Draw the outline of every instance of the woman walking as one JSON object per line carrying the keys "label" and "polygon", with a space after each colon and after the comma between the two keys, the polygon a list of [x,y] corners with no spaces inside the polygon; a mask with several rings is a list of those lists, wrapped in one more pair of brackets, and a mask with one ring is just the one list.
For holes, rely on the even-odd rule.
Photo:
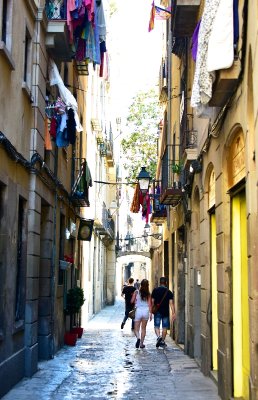
{"label": "woman walking", "polygon": [[131,303],[134,303],[136,307],[136,311],[134,323],[134,332],[137,339],[136,344],[136,348],[145,348],[144,342],[148,320],[152,321],[151,305],[152,305],[151,301],[151,297],[149,289],[149,282],[147,279],[143,279],[141,282],[140,288],[134,292],[132,296]]}

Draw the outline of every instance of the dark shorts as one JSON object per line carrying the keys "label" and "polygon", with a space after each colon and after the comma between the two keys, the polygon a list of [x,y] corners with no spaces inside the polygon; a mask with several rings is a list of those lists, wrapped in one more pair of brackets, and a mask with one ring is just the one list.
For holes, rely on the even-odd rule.
{"label": "dark shorts", "polygon": [[155,315],[154,313],[154,327],[156,328],[160,328],[160,325],[162,321],[162,328],[168,329],[169,327],[170,329],[170,323],[169,316],[162,316],[158,311]]}

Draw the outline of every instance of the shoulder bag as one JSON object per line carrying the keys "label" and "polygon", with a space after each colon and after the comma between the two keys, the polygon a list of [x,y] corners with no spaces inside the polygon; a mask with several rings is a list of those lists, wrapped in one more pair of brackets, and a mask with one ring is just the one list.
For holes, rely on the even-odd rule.
{"label": "shoulder bag", "polygon": [[[134,319],[135,319],[136,308],[135,304],[134,307],[131,311],[130,310],[128,314],[129,318]],[[137,289],[136,292],[136,294],[137,292],[136,297],[138,293],[139,293]]]}

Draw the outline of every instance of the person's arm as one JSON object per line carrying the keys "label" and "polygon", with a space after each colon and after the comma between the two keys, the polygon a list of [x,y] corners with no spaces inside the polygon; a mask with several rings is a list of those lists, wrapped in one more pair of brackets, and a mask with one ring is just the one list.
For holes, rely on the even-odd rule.
{"label": "person's arm", "polygon": [[148,299],[149,313],[149,319],[151,322],[152,318],[152,306],[154,299],[150,298],[152,297],[150,295]]}
{"label": "person's arm", "polygon": [[173,322],[176,318],[176,314],[175,309],[174,302],[171,298],[169,301],[169,305],[172,313],[172,320]]}
{"label": "person's arm", "polygon": [[131,299],[131,303],[134,304],[136,300],[136,297],[137,291],[135,290],[132,295]]}

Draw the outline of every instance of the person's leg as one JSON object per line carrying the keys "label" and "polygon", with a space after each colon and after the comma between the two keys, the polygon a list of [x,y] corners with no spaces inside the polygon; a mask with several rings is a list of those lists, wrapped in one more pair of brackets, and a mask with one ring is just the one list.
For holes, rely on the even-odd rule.
{"label": "person's leg", "polygon": [[167,331],[169,327],[169,317],[162,317],[162,340],[161,344],[163,347],[166,346],[165,341],[167,333]]}
{"label": "person's leg", "polygon": [[156,347],[159,347],[160,342],[162,341],[162,337],[160,335],[160,329],[161,319],[161,315],[159,313],[155,313],[157,314],[154,314],[154,328],[157,338]]}
{"label": "person's leg", "polygon": [[123,329],[126,322],[128,318],[129,309],[127,307],[125,310],[125,314],[123,320],[121,324],[121,329]]}
{"label": "person's leg", "polygon": [[140,347],[143,347],[144,340],[146,335],[146,328],[148,320],[142,319],[141,324],[141,336]]}
{"label": "person's leg", "polygon": [[164,342],[167,334],[167,329],[166,328],[162,328],[162,339]]}
{"label": "person's leg", "polygon": [[160,324],[161,320],[159,314],[157,313],[155,314],[154,315],[154,330],[157,337],[161,336],[160,335]]}
{"label": "person's leg", "polygon": [[138,321],[134,321],[134,332],[137,339],[136,344],[136,348],[139,348],[140,342],[140,321],[136,320]]}

